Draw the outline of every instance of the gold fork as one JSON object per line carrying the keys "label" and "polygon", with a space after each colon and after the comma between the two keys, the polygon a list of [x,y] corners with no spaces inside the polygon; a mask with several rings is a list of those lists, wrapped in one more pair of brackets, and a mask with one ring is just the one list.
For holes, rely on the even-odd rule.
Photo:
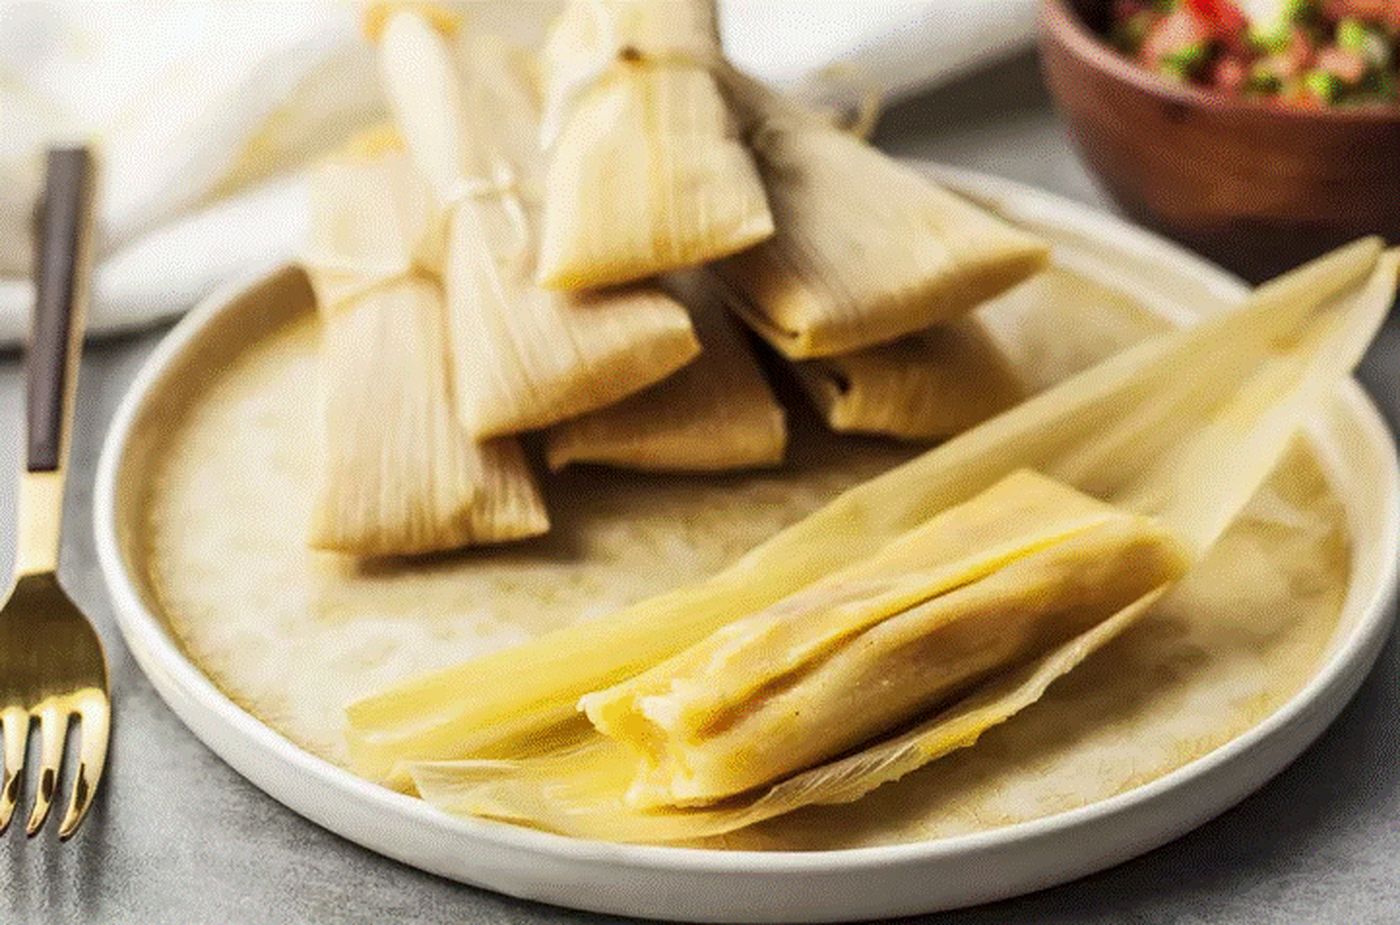
{"label": "gold fork", "polygon": [[58,833],[61,840],[70,837],[84,818],[100,781],[107,749],[110,713],[104,648],[90,623],[62,588],[57,573],[64,482],[87,294],[93,176],[92,158],[85,148],[61,148],[48,152],[44,197],[40,203],[35,269],[35,306],[27,366],[26,466],[19,479],[15,580],[0,612],[0,726],[4,747],[4,775],[0,790],[0,834],[6,830],[19,799],[30,728],[37,722],[40,769],[26,833],[33,837],[46,821],[58,786],[70,720],[79,719],[78,771],[73,776],[72,795]]}

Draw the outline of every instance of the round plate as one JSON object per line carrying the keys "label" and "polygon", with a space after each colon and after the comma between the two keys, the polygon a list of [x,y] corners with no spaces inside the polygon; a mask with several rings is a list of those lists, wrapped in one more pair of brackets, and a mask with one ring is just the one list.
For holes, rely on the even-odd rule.
{"label": "round plate", "polygon": [[[993,830],[910,844],[811,852],[737,851],[595,843],[487,821],[449,817],[420,801],[379,787],[303,750],[233,703],[186,656],[139,590],[128,551],[135,526],[120,513],[131,488],[121,479],[135,421],[174,366],[194,353],[213,328],[230,324],[244,294],[275,279],[275,274],[216,293],[178,324],[147,362],[115,416],[101,459],[94,501],[97,548],[122,632],[134,655],[165,700],[199,738],[253,783],[303,816],[376,852],[453,879],[532,900],[627,915],[706,921],[834,921],[913,914],[994,900],[1060,883],[1125,860],[1175,838],[1237,802],[1293,760],[1331,721],[1358,687],[1389,632],[1396,575],[1395,538],[1400,532],[1400,484],[1394,447],[1377,409],[1352,381],[1308,428],[1314,450],[1346,510],[1352,537],[1352,578],[1335,637],[1312,678],[1285,705],[1230,742],[1143,786],[1077,809]],[[929,168],[936,179],[1026,226],[1114,264],[1121,284],[1150,303],[1169,292],[1175,303],[1216,310],[1241,298],[1244,286],[1233,277],[1157,237],[1076,204],[1007,182],[940,168]]]}

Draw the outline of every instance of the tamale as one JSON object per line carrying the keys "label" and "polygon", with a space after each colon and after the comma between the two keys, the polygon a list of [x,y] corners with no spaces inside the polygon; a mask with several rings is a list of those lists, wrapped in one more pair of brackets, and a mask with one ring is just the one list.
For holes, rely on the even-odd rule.
{"label": "tamale", "polygon": [[626,746],[607,738],[584,740],[551,755],[516,761],[453,761],[423,762],[412,765],[412,780],[420,796],[445,812],[488,817],[526,824],[581,838],[627,842],[678,842],[725,834],[811,805],[849,803],[951,752],[973,745],[982,734],[1039,700],[1049,686],[1127,628],[1161,596],[1153,592],[1039,658],[992,681],[944,711],[902,733],[837,760],[792,776],[767,789],[709,806],[654,811],[630,806],[622,796],[636,761],[627,761]]}
{"label": "tamale", "polygon": [[747,322],[783,354],[796,359],[849,353],[955,319],[1030,276],[1047,264],[1047,244],[932,183],[928,178],[748,79],[734,78],[740,118],[753,125],[751,140],[769,197],[776,233],[764,243],[714,264],[714,271],[736,295],[736,306]]}
{"label": "tamale", "polygon": [[406,681],[349,706],[347,738],[361,773],[380,778],[400,761],[459,758],[486,749],[497,755],[527,754],[532,730],[554,726],[578,698],[635,676],[724,626],[873,553],[918,523],[968,498],[1017,468],[1032,468],[1118,507],[1156,517],[1195,551],[1209,547],[1268,472],[1303,419],[1354,367],[1394,299],[1400,252],[1382,253],[1381,242],[1369,238],[1313,262],[1257,290],[1242,307],[1133,347],[862,486],[847,491],[813,514],[782,531],[710,579],[537,638],[526,644]]}
{"label": "tamale", "polygon": [[430,212],[426,195],[402,153],[369,153],[383,145],[361,143],[360,154],[323,165],[312,178],[312,232],[307,264],[323,322],[321,349],[323,468],[312,516],[311,544],[318,548],[367,555],[411,554],[538,535],[549,528],[543,503],[518,445],[508,437],[477,445],[456,422],[449,383],[442,298],[439,283],[416,262],[424,259]]}
{"label": "tamale", "polygon": [[646,760],[628,799],[638,806],[708,803],[781,779],[907,723],[994,670],[1015,666],[1049,650],[1183,573],[1184,561],[1169,536],[1142,517],[1127,515],[1032,473],[1019,472],[911,531],[870,558],[722,628],[686,651],[625,683],[584,697],[582,704],[598,730],[629,745]]}
{"label": "tamale", "polygon": [[380,42],[384,84],[413,161],[430,183],[437,204],[446,215],[444,277],[459,414],[472,435],[487,437],[534,429],[608,405],[667,376],[693,358],[700,348],[684,308],[651,284],[576,295],[545,291],[532,283],[536,205],[535,98],[524,64],[504,47],[481,40],[469,44],[469,75],[463,86],[448,41],[412,8],[389,14]]}
{"label": "tamale", "polygon": [[[1125,625],[1118,615],[1138,613],[1186,570],[1184,548],[1150,519],[1117,511],[1031,473],[1021,472],[918,528],[859,567],[728,626],[628,685],[647,691],[611,702],[633,706],[619,711],[603,730],[626,747],[589,739],[552,754],[506,762],[427,763],[410,768],[425,798],[463,810],[606,839],[672,840],[714,834],[807,804],[857,796],[877,782],[900,776],[968,737],[933,733],[930,750],[903,758],[900,768],[880,767],[902,730],[925,728],[982,702],[985,691],[1021,690],[1028,666],[1035,674],[1068,670],[1062,651],[1093,649]],[[1005,534],[999,555],[954,564],[939,557],[987,532]],[[974,726],[972,735],[1009,714],[994,712]],[[1047,514],[1055,523],[1037,524],[1038,514]]]}
{"label": "tamale", "polygon": [[683,301],[689,308],[702,348],[700,356],[677,373],[615,405],[554,426],[546,435],[546,457],[551,470],[578,462],[590,462],[643,470],[710,471],[777,465],[782,461],[786,444],[785,416],[744,338],[715,296],[690,279],[671,284],[684,289]]}
{"label": "tamale", "polygon": [[758,174],[714,71],[721,66],[714,0],[572,0],[554,24],[545,46],[546,108],[545,142],[550,149],[538,279],[550,288],[579,289],[613,285],[711,261],[749,246],[773,234],[773,223]]}
{"label": "tamale", "polygon": [[1022,382],[978,320],[963,318],[884,344],[849,353],[792,362],[794,374],[828,425],[835,431],[880,434],[908,440],[930,440],[954,435],[1014,405],[1026,395]]}

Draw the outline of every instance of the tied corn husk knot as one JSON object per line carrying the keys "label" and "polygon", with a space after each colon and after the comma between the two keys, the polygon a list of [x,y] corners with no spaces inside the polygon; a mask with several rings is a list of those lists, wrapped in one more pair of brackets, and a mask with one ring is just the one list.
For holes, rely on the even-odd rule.
{"label": "tied corn husk knot", "polygon": [[673,67],[696,68],[724,73],[727,63],[714,44],[692,37],[692,42],[677,44],[642,45],[625,37],[618,27],[615,15],[604,0],[587,0],[581,5],[587,12],[594,30],[594,47],[590,52],[574,56],[555,72],[553,86],[540,121],[539,135],[541,148],[548,153],[557,143],[564,122],[577,101],[616,68],[628,67],[641,68]]}
{"label": "tied corn husk knot", "polygon": [[316,548],[369,556],[410,555],[535,536],[549,529],[543,503],[518,443],[508,438],[476,444],[457,422],[452,403],[441,280],[441,227],[427,190],[401,150],[380,140],[352,145],[352,154],[321,165],[312,176],[311,239],[304,261],[321,314],[322,472],[312,512],[310,542]]}
{"label": "tied corn husk knot", "polygon": [[345,157],[322,164],[319,183],[325,196],[333,186],[344,196],[368,197],[381,218],[341,228],[333,235],[313,232],[301,262],[308,269],[322,310],[331,310],[394,283],[417,278],[441,286],[448,230],[453,212],[471,202],[492,198],[502,203],[516,237],[515,244],[501,255],[507,264],[529,260],[531,243],[529,222],[521,198],[521,183],[515,170],[505,159],[497,159],[489,176],[464,176],[455,179],[437,203],[426,185],[406,167],[377,172],[383,186],[354,189],[354,180],[363,180],[364,165],[402,151],[402,139],[391,129],[375,128],[351,140]]}
{"label": "tied corn husk knot", "polygon": [[[350,153],[320,165],[312,185],[312,207],[315,219],[301,263],[307,270],[321,312],[332,312],[397,283],[416,279],[438,286],[443,248],[442,225],[427,190],[405,167],[403,155],[395,150],[394,139],[375,131],[373,140],[351,142]],[[332,207],[337,199],[349,204],[339,209]]]}
{"label": "tied corn husk knot", "polygon": [[579,295],[542,290],[534,281],[538,198],[537,98],[534,85],[519,55],[501,43],[475,35],[454,46],[416,14],[407,11],[390,17],[380,42],[380,64],[389,101],[411,157],[445,216],[444,278],[458,415],[469,432],[481,439],[541,428],[616,402],[664,378],[694,358],[700,348],[685,309],[650,283]]}
{"label": "tied corn husk knot", "polygon": [[576,290],[621,284],[704,263],[738,251],[772,235],[774,228],[760,179],[724,90],[730,71],[721,54],[713,0],[573,0],[555,22],[545,46],[545,113],[542,135],[549,157],[538,279],[549,288]]}
{"label": "tied corn husk knot", "polygon": [[[467,176],[456,179],[444,195],[443,209],[448,216],[470,202],[493,199],[499,202],[515,235],[514,242],[496,253],[502,264],[518,275],[528,275],[533,252],[532,233],[524,197],[523,184],[515,167],[502,157],[497,156],[492,159],[491,174],[485,177]],[[443,220],[444,238],[448,221]]]}

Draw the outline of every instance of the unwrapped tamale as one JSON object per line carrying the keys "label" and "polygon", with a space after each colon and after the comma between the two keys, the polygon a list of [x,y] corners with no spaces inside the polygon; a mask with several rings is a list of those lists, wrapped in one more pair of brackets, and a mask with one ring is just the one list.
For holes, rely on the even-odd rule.
{"label": "unwrapped tamale", "polygon": [[1151,519],[1114,509],[1034,473],[1022,471],[916,528],[867,560],[720,629],[708,638],[626,684],[584,698],[588,714],[608,739],[583,737],[551,753],[508,761],[426,763],[410,767],[421,794],[440,806],[599,839],[672,841],[718,834],[810,804],[851,800],[969,741],[1038,697],[1044,687],[1118,632],[1186,570],[1186,550]]}
{"label": "unwrapped tamale", "polygon": [[941,513],[860,563],[722,628],[698,644],[627,682],[582,698],[589,718],[599,731],[630,746],[644,761],[627,799],[635,806],[712,803],[818,764],[911,721],[997,670],[1015,667],[1063,643],[1184,572],[1185,559],[1165,532],[1143,517],[1128,515],[1033,473],[1017,472],[961,505]]}

